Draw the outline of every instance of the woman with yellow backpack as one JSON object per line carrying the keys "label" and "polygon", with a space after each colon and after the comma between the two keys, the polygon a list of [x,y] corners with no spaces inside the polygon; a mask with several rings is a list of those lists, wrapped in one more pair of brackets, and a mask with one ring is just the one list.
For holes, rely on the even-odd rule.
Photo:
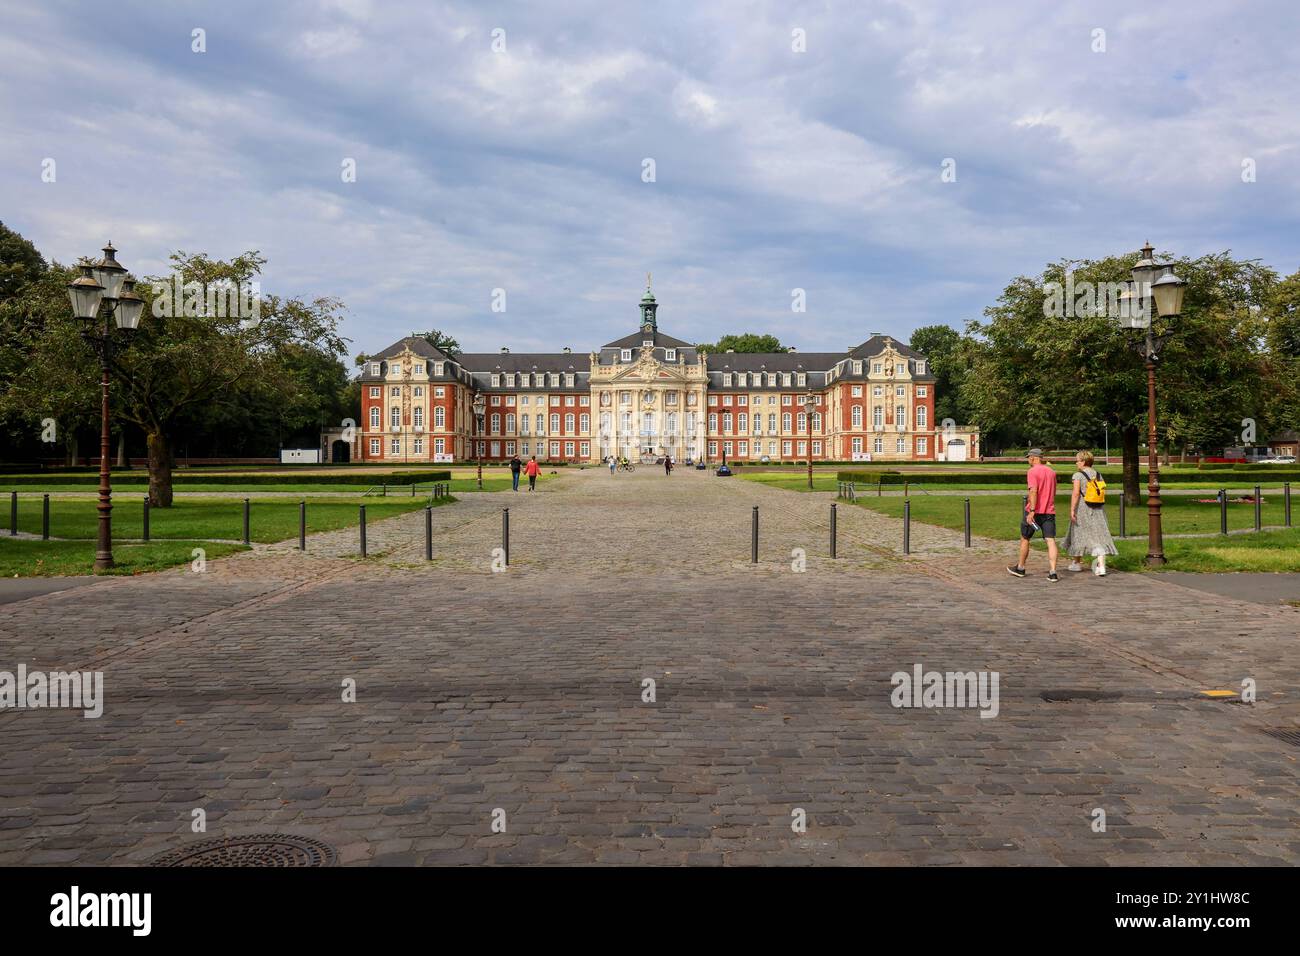
{"label": "woman with yellow backpack", "polygon": [[1070,512],[1070,528],[1062,545],[1071,559],[1068,571],[1082,571],[1081,558],[1086,555],[1093,556],[1092,569],[1096,576],[1106,575],[1106,557],[1118,553],[1109,529],[1105,511],[1105,480],[1093,468],[1094,457],[1089,451],[1080,451],[1076,456],[1077,469],[1072,478],[1072,490]]}

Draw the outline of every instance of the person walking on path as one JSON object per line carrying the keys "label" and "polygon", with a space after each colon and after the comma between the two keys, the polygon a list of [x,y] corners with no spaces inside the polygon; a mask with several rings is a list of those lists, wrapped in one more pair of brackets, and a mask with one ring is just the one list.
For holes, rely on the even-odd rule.
{"label": "person walking on path", "polygon": [[1045,462],[1043,450],[1031,447],[1026,455],[1030,466],[1027,475],[1028,494],[1021,522],[1018,563],[1007,568],[1008,572],[1016,577],[1022,578],[1026,576],[1025,564],[1030,551],[1030,541],[1036,532],[1041,534],[1047,545],[1049,563],[1048,582],[1060,581],[1057,573],[1058,549],[1056,540],[1055,499],[1057,475]]}
{"label": "person walking on path", "polygon": [[607,457],[607,462],[611,476],[615,475],[617,464],[617,458],[612,454]]}
{"label": "person walking on path", "polygon": [[519,490],[520,476],[523,464],[518,455],[513,455],[510,461],[510,468],[512,477],[513,491],[517,492]]}
{"label": "person walking on path", "polygon": [[540,472],[540,466],[536,459],[536,455],[532,455],[527,463],[523,468],[528,478],[530,492],[535,490],[535,485],[537,477]]}
{"label": "person walking on path", "polygon": [[1105,482],[1093,468],[1094,456],[1089,451],[1080,451],[1076,456],[1076,471],[1073,475],[1070,511],[1070,526],[1062,546],[1072,560],[1067,570],[1078,572],[1084,570],[1080,559],[1087,554],[1093,557],[1092,570],[1096,576],[1106,575],[1106,556],[1119,554],[1109,530],[1105,509]]}
{"label": "person walking on path", "polygon": [[666,455],[665,454],[664,463],[665,472],[666,476],[670,476],[673,466],[673,464],[670,456]]}

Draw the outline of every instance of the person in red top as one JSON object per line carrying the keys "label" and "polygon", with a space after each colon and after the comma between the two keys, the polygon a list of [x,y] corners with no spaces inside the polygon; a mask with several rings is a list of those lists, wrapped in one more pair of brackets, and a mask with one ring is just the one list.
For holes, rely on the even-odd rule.
{"label": "person in red top", "polygon": [[536,478],[540,471],[540,466],[536,459],[536,455],[532,455],[525,466],[524,471],[528,478],[530,492],[535,490]]}
{"label": "person in red top", "polygon": [[1059,582],[1057,571],[1058,549],[1056,541],[1055,506],[1057,475],[1045,462],[1042,449],[1032,447],[1026,455],[1030,465],[1027,476],[1028,493],[1021,525],[1018,563],[1006,569],[1014,576],[1022,578],[1026,576],[1025,563],[1030,551],[1030,542],[1035,532],[1040,532],[1047,545],[1049,564],[1048,582]]}

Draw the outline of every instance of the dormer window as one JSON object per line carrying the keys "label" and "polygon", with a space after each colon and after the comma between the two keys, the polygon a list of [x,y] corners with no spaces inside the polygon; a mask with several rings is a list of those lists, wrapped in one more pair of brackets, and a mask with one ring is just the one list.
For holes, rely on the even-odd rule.
{"label": "dormer window", "polygon": [[907,374],[907,362],[901,362],[897,364],[896,369],[898,374]]}
{"label": "dormer window", "polygon": [[[860,360],[854,360],[852,364],[852,374],[857,375],[862,374],[863,364]],[[879,371],[878,365],[875,371]]]}
{"label": "dormer window", "polygon": [[732,375],[729,373],[725,373],[723,376],[723,387],[732,387]]}
{"label": "dormer window", "polygon": [[620,355],[621,361],[628,362],[632,361],[632,351],[629,347],[629,349],[622,349]]}
{"label": "dormer window", "polygon": [[442,377],[444,374],[444,363],[439,362],[434,364],[434,373],[435,377]]}
{"label": "dormer window", "polygon": [[643,339],[642,344],[643,347],[652,348],[654,343],[652,339]]}
{"label": "dormer window", "polygon": [[416,363],[413,367],[413,375],[424,375],[424,365],[421,363]]}
{"label": "dormer window", "polygon": [[916,371],[919,376],[925,374],[926,362],[918,360],[916,364]]}
{"label": "dormer window", "polygon": [[799,373],[797,377],[797,385],[801,387],[805,387],[807,383],[806,374],[804,373]]}
{"label": "dormer window", "polygon": [[677,360],[677,355],[675,349],[665,349],[665,361],[672,362]]}
{"label": "dormer window", "polygon": [[494,373],[491,377],[491,386],[495,388],[500,386],[500,375]]}
{"label": "dormer window", "polygon": [[380,363],[371,363],[370,371],[372,375],[381,375],[381,368]]}

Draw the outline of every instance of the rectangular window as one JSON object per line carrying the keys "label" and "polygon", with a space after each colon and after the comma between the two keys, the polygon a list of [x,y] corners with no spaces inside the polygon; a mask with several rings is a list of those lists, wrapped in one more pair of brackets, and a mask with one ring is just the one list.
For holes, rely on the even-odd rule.
{"label": "rectangular window", "polygon": [[413,409],[413,425],[418,428],[422,428],[424,424],[424,410],[423,406],[415,406]]}
{"label": "rectangular window", "polygon": [[401,446],[400,439],[391,439],[390,446],[390,451],[392,455],[401,455]]}
{"label": "rectangular window", "polygon": [[580,443],[580,456],[583,458],[590,458],[590,443],[585,441]]}
{"label": "rectangular window", "polygon": [[380,363],[372,363],[370,367],[371,373],[373,375],[377,375],[381,374],[381,367]]}
{"label": "rectangular window", "polygon": [[916,391],[917,397],[928,397],[928,386],[917,386]]}
{"label": "rectangular window", "polygon": [[371,398],[381,398],[381,391],[380,387],[376,386],[372,386],[369,390],[369,394]]}
{"label": "rectangular window", "polygon": [[434,377],[442,377],[444,374],[444,363],[439,362],[434,364]]}
{"label": "rectangular window", "polygon": [[434,390],[434,397],[439,398],[445,397],[445,387],[441,386],[437,386]]}
{"label": "rectangular window", "polygon": [[782,441],[782,456],[788,458],[792,453],[792,443],[788,440]]}
{"label": "rectangular window", "polygon": [[632,350],[629,348],[625,348],[621,350],[620,357],[621,361],[626,362],[630,362],[632,359]]}
{"label": "rectangular window", "polygon": [[553,458],[558,458],[560,454],[559,450],[561,444],[557,441],[552,441],[550,444],[550,456]]}
{"label": "rectangular window", "polygon": [[711,457],[717,457],[717,441],[708,441],[708,452]]}
{"label": "rectangular window", "polygon": [[380,439],[371,439],[369,443],[369,452],[371,456],[379,456],[381,453],[381,443]]}
{"label": "rectangular window", "polygon": [[380,415],[381,415],[379,406],[371,406],[370,411],[370,429],[379,429],[381,425]]}
{"label": "rectangular window", "polygon": [[491,374],[491,386],[494,388],[500,387],[501,380],[501,376],[498,374]]}
{"label": "rectangular window", "polygon": [[572,395],[566,395],[565,398],[565,406],[569,407],[573,407],[575,404],[575,400],[576,396]]}
{"label": "rectangular window", "polygon": [[496,458],[500,457],[500,441],[492,441],[490,444],[490,457]]}
{"label": "rectangular window", "polygon": [[564,445],[565,449],[565,457],[572,458],[575,453],[575,443],[571,441],[566,441]]}
{"label": "rectangular window", "polygon": [[422,455],[424,452],[424,442],[423,438],[415,438],[413,441],[413,453],[416,455]]}
{"label": "rectangular window", "polygon": [[782,396],[782,400],[781,404],[784,406],[792,406],[792,395],[786,394]]}
{"label": "rectangular window", "polygon": [[822,441],[813,441],[812,446],[812,453],[815,458],[822,455]]}
{"label": "rectangular window", "polygon": [[928,451],[928,439],[925,437],[918,437],[916,441],[916,450],[919,455],[925,455]]}
{"label": "rectangular window", "polygon": [[674,362],[677,360],[676,349],[665,349],[665,360],[668,362]]}
{"label": "rectangular window", "polygon": [[505,455],[512,458],[515,454],[515,441],[507,441],[505,444]]}
{"label": "rectangular window", "polygon": [[421,363],[415,363],[413,366],[413,374],[418,376],[424,374],[424,365]]}
{"label": "rectangular window", "polygon": [[390,406],[390,425],[393,427],[400,427],[401,421],[401,411],[399,406]]}

